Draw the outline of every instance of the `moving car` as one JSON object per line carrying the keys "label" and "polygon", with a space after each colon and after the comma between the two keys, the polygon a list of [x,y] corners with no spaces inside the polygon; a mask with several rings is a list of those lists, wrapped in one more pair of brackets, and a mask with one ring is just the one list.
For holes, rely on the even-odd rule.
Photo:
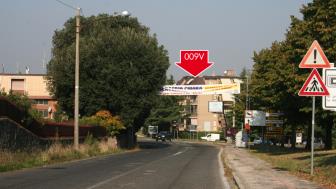
{"label": "moving car", "polygon": [[171,138],[171,134],[167,131],[161,131],[157,134],[156,139],[156,141],[160,141],[158,140],[164,141],[168,140],[171,141],[172,139]]}

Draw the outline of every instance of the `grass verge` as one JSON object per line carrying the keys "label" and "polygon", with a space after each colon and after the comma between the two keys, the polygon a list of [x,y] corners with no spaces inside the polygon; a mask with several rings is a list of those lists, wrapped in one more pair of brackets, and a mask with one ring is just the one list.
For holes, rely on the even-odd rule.
{"label": "grass verge", "polygon": [[296,149],[282,148],[278,146],[260,145],[251,148],[250,152],[260,158],[270,163],[275,169],[288,171],[293,174],[299,177],[316,182],[325,187],[333,189],[336,189],[336,150],[325,151],[319,150],[314,152],[314,176],[310,176],[310,151],[305,151],[302,149]]}
{"label": "grass verge", "polygon": [[18,151],[14,152],[2,150],[0,150],[0,172],[4,172],[9,171],[35,167],[57,163],[86,158],[102,155],[125,152],[118,148],[117,148],[115,144],[112,144],[108,141],[90,141],[80,145],[78,151],[74,150],[72,145],[64,145],[57,143],[53,144],[47,149],[34,149],[30,151]]}

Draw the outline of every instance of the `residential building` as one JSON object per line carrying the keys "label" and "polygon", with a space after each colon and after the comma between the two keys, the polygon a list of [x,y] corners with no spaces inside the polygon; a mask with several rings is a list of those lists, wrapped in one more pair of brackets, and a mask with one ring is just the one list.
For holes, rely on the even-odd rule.
{"label": "residential building", "polygon": [[31,99],[33,104],[33,108],[39,111],[43,116],[43,117],[52,119],[53,115],[56,110],[56,101],[51,95],[47,89],[47,82],[45,78],[46,75],[40,74],[14,74],[0,73],[0,89],[1,89],[8,93],[11,89],[14,92],[27,95],[29,99]]}
{"label": "residential building", "polygon": [[[229,93],[222,93],[224,94],[208,95],[199,95],[185,96],[181,103],[184,107],[184,112],[183,110],[184,118],[183,123],[179,125],[179,130],[189,130],[206,131],[213,132],[220,131],[230,123],[231,124],[235,121],[227,120],[226,113],[231,111],[234,104],[234,98],[233,94]],[[176,85],[210,85],[219,84],[242,83],[240,77],[235,76],[234,71],[224,71],[224,75],[210,76],[202,76],[198,77],[186,76],[177,82]],[[209,102],[219,102],[223,102],[223,112],[214,113],[209,111]]]}

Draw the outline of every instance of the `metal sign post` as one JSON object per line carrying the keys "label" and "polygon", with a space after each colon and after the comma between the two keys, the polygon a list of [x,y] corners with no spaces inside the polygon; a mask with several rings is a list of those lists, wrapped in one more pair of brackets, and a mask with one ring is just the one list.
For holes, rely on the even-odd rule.
{"label": "metal sign post", "polygon": [[313,162],[314,156],[314,134],[315,118],[315,96],[311,97],[313,98],[312,105],[312,128],[311,133],[312,131],[311,136],[311,169],[310,173],[313,177],[314,164],[314,160]]}
{"label": "metal sign post", "polygon": [[[306,54],[303,58],[298,68],[312,68],[313,70],[307,79],[303,86],[299,92],[299,96],[313,96],[312,103],[312,113],[311,148],[311,169],[310,173],[313,177],[314,171],[314,144],[315,138],[314,139],[315,116],[315,96],[331,96],[326,86],[326,79],[322,81],[321,77],[316,69],[318,68],[322,68],[326,69],[331,67],[331,65],[324,53],[318,42],[315,40],[310,47]],[[336,83],[336,78],[335,81]]]}

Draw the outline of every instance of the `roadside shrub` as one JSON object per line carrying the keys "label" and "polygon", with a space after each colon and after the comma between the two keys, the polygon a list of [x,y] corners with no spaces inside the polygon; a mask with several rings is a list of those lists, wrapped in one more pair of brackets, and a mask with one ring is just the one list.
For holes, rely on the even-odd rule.
{"label": "roadside shrub", "polygon": [[105,127],[109,135],[109,136],[113,136],[119,133],[119,131],[125,129],[125,127],[121,120],[119,116],[113,116],[109,111],[105,110],[100,110],[102,111],[98,111],[94,116],[87,117],[83,117],[80,121],[81,124],[83,124],[99,126]]}
{"label": "roadside shrub", "polygon": [[62,111],[61,107],[57,104],[56,105],[56,110],[54,114],[54,120],[55,122],[59,122],[68,121],[69,120],[69,116],[63,111]]}
{"label": "roadside shrub", "polygon": [[38,121],[43,121],[43,117],[41,113],[40,113],[36,110],[32,108],[32,102],[28,97],[26,94],[22,94],[11,91],[8,92],[10,93],[6,93],[3,88],[0,92],[0,96],[6,97],[7,99],[21,109],[27,114],[24,119],[24,122],[28,124],[32,122],[33,118],[34,119]]}

